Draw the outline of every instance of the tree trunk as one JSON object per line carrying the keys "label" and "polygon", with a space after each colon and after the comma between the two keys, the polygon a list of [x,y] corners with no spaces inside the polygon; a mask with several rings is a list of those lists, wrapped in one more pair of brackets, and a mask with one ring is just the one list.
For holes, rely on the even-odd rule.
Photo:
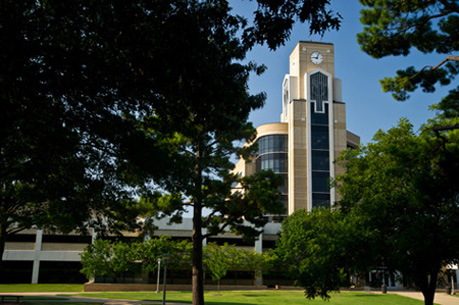
{"label": "tree trunk", "polygon": [[424,297],[424,304],[427,305],[432,305],[434,304],[434,300],[435,294],[438,275],[438,270],[437,272],[433,272],[430,276],[430,281],[428,275],[424,280],[422,285],[419,285],[422,293]]}
{"label": "tree trunk", "polygon": [[201,153],[201,149],[198,148],[196,156],[196,160],[194,188],[196,193],[193,200],[194,209],[192,239],[193,250],[192,257],[192,305],[204,305],[203,261],[203,248],[202,244],[203,240],[202,231],[202,180]]}
{"label": "tree trunk", "polygon": [[0,224],[0,277],[2,276],[3,268],[3,257],[7,235],[7,229],[8,225],[4,224]]}
{"label": "tree trunk", "polygon": [[199,211],[197,214],[197,210],[196,205],[194,209],[193,223],[193,227],[192,242],[193,246],[192,261],[192,305],[204,305],[204,298],[203,275],[203,268],[202,259],[203,255],[202,240],[202,233],[201,229],[202,225],[201,213],[201,209],[199,207]]}
{"label": "tree trunk", "polygon": [[433,305],[434,303],[435,290],[433,290],[427,289],[426,291],[422,290],[422,291],[424,298],[424,304],[427,305]]}

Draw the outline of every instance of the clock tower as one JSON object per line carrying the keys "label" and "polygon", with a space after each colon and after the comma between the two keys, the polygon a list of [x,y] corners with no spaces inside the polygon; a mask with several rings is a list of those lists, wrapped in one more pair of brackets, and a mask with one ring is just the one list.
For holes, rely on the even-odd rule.
{"label": "clock tower", "polygon": [[329,43],[307,42],[299,42],[290,56],[290,73],[285,76],[282,86],[283,94],[283,111],[281,115],[281,122],[288,124],[288,210],[290,214],[299,209],[305,209],[310,210],[315,207],[330,207],[337,198],[334,189],[329,187],[332,179],[343,171],[333,162],[347,146],[346,133],[345,105],[342,101],[341,90],[341,80],[335,78],[334,67],[334,45]]}
{"label": "clock tower", "polygon": [[[285,205],[287,215],[291,214],[297,210],[304,209],[310,210],[319,207],[331,207],[338,199],[334,189],[330,187],[330,181],[345,171],[333,162],[345,149],[358,147],[360,140],[358,136],[346,130],[346,120],[345,105],[342,99],[341,80],[335,77],[334,64],[334,44],[315,42],[299,42],[294,49],[289,58],[289,74],[285,75],[282,85],[282,110],[280,123],[271,123],[262,125],[257,128],[257,137],[253,143],[258,144],[258,150],[249,163],[242,159],[236,164],[234,172],[241,176],[250,175],[258,171],[269,169],[284,177],[284,186],[280,188],[281,198]],[[270,217],[283,217],[286,215],[266,215]]]}

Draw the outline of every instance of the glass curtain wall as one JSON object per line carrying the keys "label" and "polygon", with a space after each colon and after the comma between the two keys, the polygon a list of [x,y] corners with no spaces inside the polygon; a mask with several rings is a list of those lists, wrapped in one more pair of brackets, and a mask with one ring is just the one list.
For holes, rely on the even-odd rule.
{"label": "glass curtain wall", "polygon": [[287,215],[288,189],[288,135],[267,135],[259,138],[256,143],[258,144],[258,151],[256,157],[256,171],[266,170],[270,169],[284,177],[284,185],[280,187],[281,195],[285,208],[285,212]]}
{"label": "glass curtain wall", "polygon": [[311,90],[311,101],[310,105],[311,121],[311,158],[312,172],[311,176],[312,180],[312,208],[323,207],[330,208],[330,190],[329,186],[330,180],[330,162],[329,131],[329,105],[323,102],[328,100],[328,77],[322,73],[318,72],[310,76]]}

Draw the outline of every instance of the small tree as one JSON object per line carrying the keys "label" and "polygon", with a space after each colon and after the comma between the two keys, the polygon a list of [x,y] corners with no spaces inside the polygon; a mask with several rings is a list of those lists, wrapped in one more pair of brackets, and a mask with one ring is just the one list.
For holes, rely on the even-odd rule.
{"label": "small tree", "polygon": [[271,267],[272,257],[267,253],[259,253],[254,251],[243,249],[238,249],[233,247],[228,250],[232,263],[232,268],[235,270],[252,271],[255,277],[261,277],[263,271],[268,271]]}
{"label": "small tree", "polygon": [[209,243],[204,250],[204,262],[212,274],[212,278],[218,282],[218,289],[219,291],[220,282],[223,277],[225,277],[228,270],[242,271],[253,271],[255,276],[261,275],[262,270],[267,270],[270,268],[270,264],[272,260],[271,256],[267,253],[257,253],[257,252],[244,249],[239,249],[226,243],[222,247],[214,243]]}
{"label": "small tree", "polygon": [[227,272],[231,265],[231,260],[228,251],[229,246],[226,242],[223,246],[219,246],[214,243],[209,243],[204,249],[203,261],[209,270],[211,274],[213,280],[217,281],[218,293],[220,293],[220,283],[222,278],[226,276]]}

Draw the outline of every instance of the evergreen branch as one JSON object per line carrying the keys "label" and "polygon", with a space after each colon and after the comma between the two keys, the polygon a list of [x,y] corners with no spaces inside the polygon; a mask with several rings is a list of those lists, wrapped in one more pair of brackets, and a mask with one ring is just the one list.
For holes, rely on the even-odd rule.
{"label": "evergreen branch", "polygon": [[453,3],[446,0],[439,0],[440,4],[441,3],[450,10],[454,12],[459,13],[459,6],[456,1]]}
{"label": "evergreen branch", "polygon": [[448,55],[446,59],[445,59],[435,66],[428,65],[424,67],[417,73],[409,78],[409,80],[415,78],[425,70],[430,68],[430,72],[431,71],[435,70],[441,66],[445,63],[449,61],[459,61],[459,56]]}
{"label": "evergreen branch", "polygon": [[405,35],[409,30],[422,26],[426,24],[433,19],[440,18],[448,15],[452,13],[454,13],[454,11],[446,11],[446,12],[435,15],[432,15],[426,18],[419,19],[414,22],[414,23],[403,26],[398,27],[397,30],[403,35]]}
{"label": "evergreen branch", "polygon": [[206,218],[203,221],[203,227],[207,226],[207,225],[213,216],[217,214],[217,213],[221,211],[218,210],[214,210],[209,214],[208,214]]}
{"label": "evergreen branch", "polygon": [[223,232],[236,218],[234,216],[230,216],[225,223],[221,226],[219,228],[215,233],[209,233],[203,234],[203,238],[207,238],[211,236],[217,235]]}

